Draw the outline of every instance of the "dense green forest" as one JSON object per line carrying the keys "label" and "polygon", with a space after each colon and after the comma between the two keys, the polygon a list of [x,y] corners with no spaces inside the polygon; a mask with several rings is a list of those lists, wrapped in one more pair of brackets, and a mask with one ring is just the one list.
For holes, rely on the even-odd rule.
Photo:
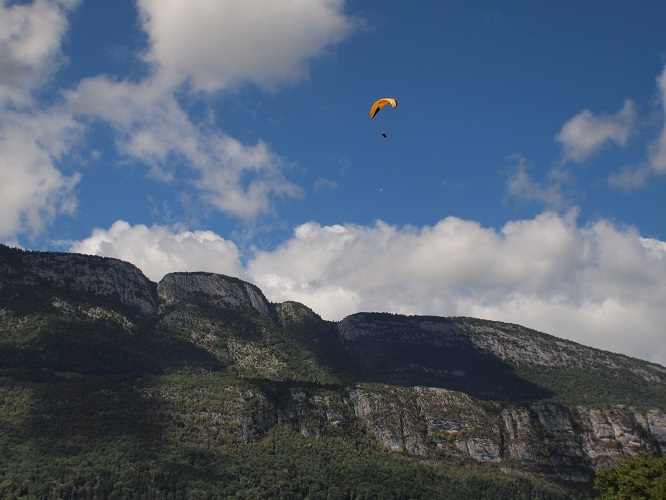
{"label": "dense green forest", "polygon": [[[361,426],[350,425],[343,435],[332,430],[317,439],[307,438],[289,425],[278,426],[267,432],[258,427],[250,430],[249,442],[243,443],[217,429],[201,414],[218,405],[230,385],[239,384],[222,377],[174,374],[137,380],[103,377],[42,383],[0,378],[0,498],[340,498],[545,498],[571,498],[576,493],[555,484],[520,475],[501,474],[495,469],[461,459],[435,465],[412,460],[402,454],[383,452]],[[156,397],[189,393],[197,396],[167,403]],[[142,391],[153,393],[153,399],[140,396]],[[189,412],[195,406],[200,412]]]}
{"label": "dense green forest", "polygon": [[644,452],[632,459],[628,459],[615,466],[598,469],[594,488],[600,493],[599,500],[646,499],[666,499],[666,457],[657,458]]}
{"label": "dense green forest", "polygon": [[[384,313],[358,313],[343,324],[325,321],[301,303],[237,303],[251,292],[255,301],[265,300],[259,290],[240,280],[203,273],[181,273],[172,277],[168,300],[132,266],[112,259],[23,252],[0,246],[0,498],[382,498],[531,499],[586,498],[593,494],[592,479],[597,461],[616,461],[624,456],[623,443],[602,433],[597,442],[590,444],[592,411],[602,426],[619,426],[621,433],[635,434],[628,454],[661,446],[644,421],[648,412],[666,409],[666,372],[663,367],[567,342],[519,326],[469,318],[410,317]],[[606,495],[624,491],[624,476],[653,478],[653,467],[636,461],[630,468],[601,468],[596,487]],[[189,280],[233,294],[233,306],[222,296],[178,287]],[[514,354],[522,349],[534,359],[557,359],[564,364],[527,362]],[[585,446],[597,447],[585,455]]]}

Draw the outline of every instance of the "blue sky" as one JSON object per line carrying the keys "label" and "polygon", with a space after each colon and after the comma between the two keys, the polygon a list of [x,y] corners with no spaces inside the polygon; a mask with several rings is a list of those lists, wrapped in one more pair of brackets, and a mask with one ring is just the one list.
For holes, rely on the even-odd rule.
{"label": "blue sky", "polygon": [[[214,271],[257,283],[271,301],[298,300],[331,321],[358,311],[387,311],[407,314],[466,315],[517,323],[592,346],[666,364],[666,93],[666,2],[656,1],[467,2],[463,1],[225,0],[56,0],[2,1],[0,9],[0,241],[25,248],[108,255],[132,262],[155,282],[170,271]],[[400,104],[368,119],[370,105],[379,97],[395,97]]]}

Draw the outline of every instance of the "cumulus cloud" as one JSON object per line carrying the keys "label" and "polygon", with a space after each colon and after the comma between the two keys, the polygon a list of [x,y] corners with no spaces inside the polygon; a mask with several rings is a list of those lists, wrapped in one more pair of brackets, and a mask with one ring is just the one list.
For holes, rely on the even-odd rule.
{"label": "cumulus cloud", "polygon": [[111,125],[116,131],[116,141],[119,151],[149,167],[153,177],[168,181],[174,179],[175,169],[190,176],[189,186],[200,193],[199,200],[225,213],[246,219],[271,212],[273,197],[297,197],[301,195],[301,189],[286,179],[283,171],[285,162],[262,141],[252,145],[246,145],[220,131],[194,125],[174,96],[171,89],[158,79],[135,83],[124,81],[113,81],[104,76],[83,80],[77,88],[67,93],[68,107],[75,113],[100,120]]}
{"label": "cumulus cloud", "polygon": [[49,112],[26,114],[5,111],[0,118],[0,237],[4,239],[21,234],[36,235],[59,214],[72,214],[76,207],[74,188],[81,178],[77,172],[67,176],[58,167],[58,162],[78,139],[79,127],[69,115],[56,112]]}
{"label": "cumulus cloud", "polygon": [[21,107],[28,106],[32,103],[30,92],[45,82],[46,78],[56,69],[63,59],[60,47],[61,40],[68,27],[66,13],[78,4],[80,0],[37,0],[28,4],[11,4],[6,0],[0,2],[0,106],[12,105]]}
{"label": "cumulus cloud", "polygon": [[139,82],[117,80],[104,75],[84,80],[74,89],[66,94],[68,109],[80,116],[96,119],[112,125],[116,132],[116,143],[121,153],[148,166],[152,176],[167,181],[174,180],[177,170],[191,178],[186,186],[197,191],[197,200],[226,214],[246,219],[273,212],[274,198],[302,196],[303,190],[285,178],[285,162],[260,139],[254,144],[244,144],[220,130],[193,124],[176,97],[186,80],[194,90],[212,91],[224,89],[229,83],[250,81],[266,86],[303,77],[308,61],[348,35],[353,23],[342,13],[343,1],[331,0],[285,2],[252,0],[242,3],[226,1],[140,0],[138,4],[144,29],[149,37],[148,60],[154,64],[152,74]]}
{"label": "cumulus cloud", "polygon": [[633,131],[636,118],[635,104],[630,100],[626,100],[621,110],[614,115],[604,115],[598,116],[586,109],[569,120],[562,128],[556,137],[556,141],[563,146],[565,161],[584,162],[606,145],[614,143],[625,147]]}
{"label": "cumulus cloud", "polygon": [[514,198],[528,203],[537,202],[551,209],[559,209],[565,206],[567,199],[563,189],[568,182],[568,177],[565,171],[560,168],[553,168],[550,172],[547,181],[543,183],[534,179],[530,173],[526,159],[520,156],[514,155],[513,158],[516,162],[515,166],[511,169],[506,184],[506,193],[507,197]]}
{"label": "cumulus cloud", "polygon": [[151,172],[155,177],[167,180],[172,178],[169,160],[175,156],[188,159],[196,158],[198,154],[198,137],[200,132],[189,119],[174,97],[171,89],[158,80],[150,79],[137,83],[114,80],[106,76],[99,76],[81,81],[76,88],[66,93],[67,108],[80,117],[87,119],[94,119],[110,125],[115,131],[116,146],[122,155],[132,158],[149,167]]}
{"label": "cumulus cloud", "polygon": [[636,165],[623,166],[620,170],[609,175],[608,179],[609,185],[623,190],[628,191],[644,187],[652,176],[666,174],[666,65],[663,71],[657,78],[658,99],[661,107],[661,113],[662,129],[657,138],[647,145],[647,158]]}
{"label": "cumulus cloud", "polygon": [[62,172],[58,163],[79,138],[80,127],[66,111],[57,109],[37,110],[33,97],[34,91],[40,87],[64,60],[60,45],[67,28],[67,13],[78,4],[78,0],[37,0],[31,3],[11,4],[5,0],[0,3],[0,239],[9,240],[20,234],[36,235],[57,216],[64,213],[71,214],[77,208],[73,189],[81,177],[75,173],[68,175]]}
{"label": "cumulus cloud", "polygon": [[294,184],[286,180],[283,171],[284,161],[270,150],[264,142],[260,141],[252,146],[245,145],[227,135],[207,141],[206,146],[207,154],[203,161],[197,163],[201,177],[195,184],[201,191],[205,200],[223,212],[233,214],[247,219],[273,210],[271,200],[274,196],[295,198],[302,196],[302,190]]}
{"label": "cumulus cloud", "polygon": [[38,233],[59,214],[72,213],[76,205],[73,188],[79,180],[79,174],[65,174],[58,161],[71,151],[75,129],[80,132],[98,122],[111,126],[119,154],[146,166],[150,176],[163,181],[181,180],[179,189],[196,191],[189,197],[224,213],[246,219],[273,212],[273,198],[302,196],[302,189],[285,179],[285,161],[258,138],[254,144],[245,144],[217,129],[193,123],[179,100],[187,90],[218,91],[233,83],[253,82],[266,87],[306,77],[308,62],[348,36],[355,23],[343,13],[344,0],[300,0],[286,3],[274,0],[250,0],[243,2],[200,0],[139,0],[138,5],[142,25],[148,36],[146,59],[153,65],[143,80],[131,81],[108,75],[87,78],[63,93],[63,103],[34,102],[33,92],[43,87],[65,59],[60,45],[68,26],[67,15],[81,0],[36,0],[31,3],[11,3],[3,0],[0,6],[0,126],[2,144],[0,237],[6,240],[24,232]]}
{"label": "cumulus cloud", "polygon": [[286,276],[286,282],[272,289],[285,301],[288,295],[307,296],[312,288],[331,287],[337,297],[343,289],[354,302],[342,304],[332,301],[322,305],[321,314],[332,319],[360,310],[382,310],[406,313],[460,314],[459,306],[474,296],[481,299],[480,293],[500,296],[519,285],[525,293],[536,294],[550,293],[547,285],[559,272],[559,266],[576,257],[560,250],[570,238],[568,222],[552,214],[547,214],[536,220],[516,222],[506,225],[501,232],[486,228],[475,222],[449,217],[434,226],[397,228],[378,221],[374,226],[341,225],[322,227],[313,222],[297,227],[293,238],[272,252],[258,253],[249,265],[250,274],[261,282],[268,275],[272,283],[278,283],[280,274]]}
{"label": "cumulus cloud", "polygon": [[117,221],[108,230],[96,229],[89,238],[73,243],[70,250],[79,253],[112,257],[133,263],[142,270],[147,277],[154,281],[159,281],[168,272],[205,271],[235,276],[243,276],[243,271],[240,264],[238,250],[234,243],[226,240],[210,231],[190,231],[173,227],[155,225],[151,227],[143,225],[131,225],[124,221]]}
{"label": "cumulus cloud", "polygon": [[[567,187],[573,187],[570,167],[570,163],[583,163],[589,160],[602,149],[614,144],[623,147],[627,146],[630,140],[637,132],[638,115],[633,100],[627,99],[620,110],[613,115],[596,115],[588,110],[584,110],[566,122],[554,139],[562,146],[562,160],[551,168],[547,179],[543,182],[534,179],[527,170],[525,160],[518,156],[518,163],[507,183],[507,196],[531,202],[541,202],[546,208],[557,209],[571,202],[566,197]],[[647,156],[631,164],[622,166],[607,176],[608,186],[628,191],[644,187],[652,176],[666,174],[666,66],[657,79],[657,86],[663,127],[656,140],[647,144]]]}
{"label": "cumulus cloud", "polygon": [[[561,161],[551,168],[546,179],[542,183],[532,177],[523,158],[515,155],[518,161],[507,182],[507,196],[529,202],[538,202],[548,209],[560,209],[572,203],[570,195],[575,188],[569,163],[583,163],[589,160],[603,148],[613,144],[623,147],[627,145],[631,137],[636,134],[638,118],[634,101],[627,99],[620,110],[613,115],[596,115],[588,110],[584,110],[566,122],[555,137],[555,141],[561,145],[563,151]],[[607,180],[609,186],[628,191],[644,187],[649,178],[656,174],[666,173],[666,67],[657,80],[665,125],[658,139],[648,145],[648,160],[640,160],[636,164],[623,166],[616,171],[608,175]]]}
{"label": "cumulus cloud", "polygon": [[353,28],[353,21],[342,13],[344,0],[294,0],[287,2],[279,0],[245,0],[241,2],[230,0],[138,0],[144,28],[150,39],[150,48],[147,57],[175,81],[188,81],[195,90],[212,91],[224,88],[231,84],[248,81],[267,87],[304,78],[307,74],[307,63],[327,48],[343,40]]}
{"label": "cumulus cloud", "polygon": [[483,227],[477,223],[450,217],[431,227],[399,228],[379,222],[373,226],[324,226],[308,223],[298,227],[292,238],[274,251],[258,253],[248,264],[249,274],[273,301],[298,300],[307,304],[326,318],[336,320],[357,311],[387,311],[407,314],[460,315],[483,317],[517,323],[589,345],[627,353],[664,364],[666,359],[661,325],[666,318],[663,303],[666,298],[666,243],[640,237],[634,228],[620,228],[605,220],[588,227],[578,227],[573,213],[562,216],[545,212],[534,219],[509,222],[499,230]]}
{"label": "cumulus cloud", "polygon": [[120,220],[107,230],[96,230],[91,237],[72,246],[73,251],[117,257],[134,263],[155,281],[168,271],[203,270],[238,276],[259,286],[271,301],[298,300],[329,320],[338,320],[359,310],[446,316],[473,316],[516,323],[587,345],[625,353],[666,365],[663,325],[666,320],[666,242],[640,236],[635,228],[618,226],[604,219],[581,228],[574,212],[562,215],[546,211],[535,218],[511,221],[499,229],[484,227],[477,222],[449,217],[430,227],[396,227],[379,221],[371,226],[349,224],[324,226],[312,221],[296,227],[292,237],[275,249],[249,255],[244,265],[235,245],[210,232],[193,232],[162,226],[132,226]]}

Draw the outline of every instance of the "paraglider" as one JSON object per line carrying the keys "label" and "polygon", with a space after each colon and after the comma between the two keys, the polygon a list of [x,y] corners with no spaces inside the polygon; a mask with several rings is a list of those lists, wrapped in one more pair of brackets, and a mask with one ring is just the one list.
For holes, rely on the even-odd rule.
{"label": "paraglider", "polygon": [[397,100],[393,98],[382,98],[375,101],[370,110],[370,117],[371,119],[378,113],[380,109],[389,104],[394,108],[398,105]]}
{"label": "paraglider", "polygon": [[[394,108],[397,106],[397,100],[393,98],[381,98],[374,102],[374,103],[370,109],[370,119],[374,118],[374,117],[384,106],[389,105]],[[387,138],[387,134],[382,130],[381,134],[383,138]]]}

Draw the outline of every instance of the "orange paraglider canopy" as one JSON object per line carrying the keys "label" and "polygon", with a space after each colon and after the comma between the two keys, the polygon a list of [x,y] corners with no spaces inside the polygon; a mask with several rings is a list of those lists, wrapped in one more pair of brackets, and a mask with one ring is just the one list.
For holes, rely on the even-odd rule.
{"label": "orange paraglider canopy", "polygon": [[370,118],[372,118],[378,113],[380,109],[389,104],[394,108],[397,106],[397,100],[393,98],[382,98],[375,101],[370,110]]}

